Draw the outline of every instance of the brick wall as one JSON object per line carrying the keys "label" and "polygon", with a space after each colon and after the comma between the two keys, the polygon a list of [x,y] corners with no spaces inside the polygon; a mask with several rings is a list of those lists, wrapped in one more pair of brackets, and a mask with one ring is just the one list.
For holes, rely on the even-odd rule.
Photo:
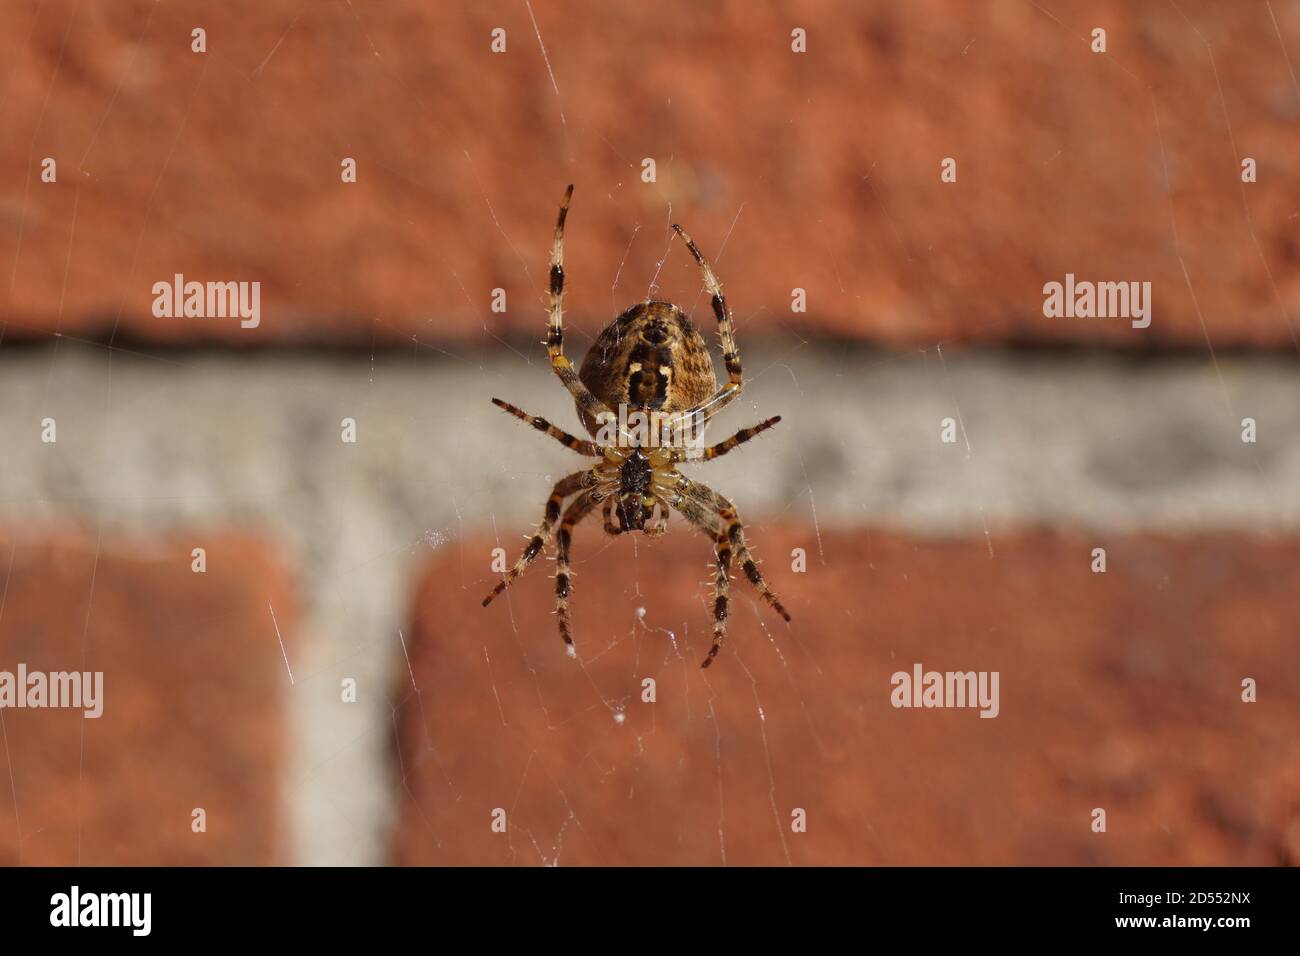
{"label": "brick wall", "polygon": [[[0,863],[807,864],[1294,864],[1300,857],[1295,601],[1300,552],[1300,346],[1300,6],[1294,3],[808,3],[204,4],[11,2],[0,11],[0,668],[104,674],[104,716],[63,709],[0,708]],[[576,183],[566,249],[570,355],[578,357],[611,315],[653,293],[709,319],[697,270],[668,227],[685,224],[724,280],[746,360],[747,393],[713,439],[779,412],[782,426],[699,475],[735,499],[793,623],[771,616],[736,575],[728,646],[704,673],[713,604],[710,542],[681,525],[660,541],[606,538],[597,518],[574,534],[575,662],[556,636],[550,560],[484,611],[500,548],[512,559],[573,455],[490,407],[501,396],[574,430],[578,425],[538,343],[554,213],[566,183]],[[999,714],[891,707],[891,676],[914,667],[1000,674]],[[1044,283],[1149,281],[1152,322],[1045,315]],[[186,280],[259,284],[259,319],[155,315],[155,284]]]}
{"label": "brick wall", "polygon": [[[10,5],[0,45],[9,72],[0,155],[0,234],[19,267],[2,289],[9,337],[131,335],[155,341],[303,342],[448,341],[489,346],[502,334],[534,339],[553,212],[566,182],[576,182],[569,256],[574,322],[593,334],[614,308],[641,298],[668,246],[668,219],[680,219],[719,263],[742,325],[904,344],[1017,341],[1106,342],[1135,347],[1295,347],[1300,253],[1294,214],[1300,195],[1299,93],[1291,60],[1300,20],[1293,4],[927,3],[831,4],[765,8],[545,3],[533,9],[550,57],[549,74],[524,4],[313,5],[309,10],[229,4]],[[1041,286],[1070,272],[1084,280],[1150,280],[1155,308],[1149,331],[1115,322],[1043,319]],[[265,321],[254,330],[229,322],[155,319],[150,286],[179,272],[190,279],[261,280]],[[699,282],[679,249],[658,276],[663,293],[694,300]],[[42,158],[58,161],[58,183],[39,181]],[[207,29],[207,53],[190,52],[193,27]],[[807,30],[807,53],[791,53],[793,28]],[[1106,28],[1107,52],[1092,53],[1090,31]],[[806,290],[807,312],[791,313],[792,288]],[[492,28],[506,30],[506,52],[490,52]],[[494,288],[507,291],[507,312],[489,311]],[[956,182],[941,182],[943,159],[956,160]],[[356,183],[341,182],[341,163],[356,160]],[[1242,184],[1244,159],[1255,160],[1257,182]],[[643,159],[656,160],[655,183],[642,182]]]}

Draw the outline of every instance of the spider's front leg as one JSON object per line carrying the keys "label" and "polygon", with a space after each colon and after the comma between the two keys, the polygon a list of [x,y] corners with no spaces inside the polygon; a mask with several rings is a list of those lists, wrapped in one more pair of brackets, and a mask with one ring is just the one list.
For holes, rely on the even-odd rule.
{"label": "spider's front leg", "polygon": [[726,636],[728,609],[729,576],[731,553],[731,546],[724,532],[720,532],[715,540],[716,559],[714,621],[713,639],[708,655],[701,664],[701,668],[708,668],[719,652]]}
{"label": "spider's front leg", "polygon": [[714,640],[708,656],[701,666],[708,667],[719,651],[726,634],[727,584],[722,573],[724,565],[729,569],[733,552],[746,577],[768,604],[788,622],[792,619],[775,593],[768,587],[751,554],[744,536],[744,527],[733,504],[724,497],[701,483],[680,476],[676,486],[681,493],[677,499],[669,499],[677,510],[695,527],[714,541],[717,554],[719,574],[715,586],[715,617]]}
{"label": "spider's front leg", "polygon": [[593,471],[587,470],[570,474],[556,483],[546,505],[543,519],[518,560],[507,574],[481,602],[485,608],[524,572],[548,541],[555,523],[560,517],[561,504],[565,498],[594,484],[597,478]]}
{"label": "spider's front leg", "polygon": [[718,529],[726,535],[735,548],[737,558],[746,577],[765,601],[787,622],[791,621],[791,616],[776,595],[766,583],[749,549],[745,536],[743,524],[734,505],[725,497],[702,483],[686,479],[679,483],[689,498],[702,503],[717,516]]}
{"label": "spider's front leg", "polygon": [[571,630],[568,605],[572,574],[569,564],[569,553],[573,528],[593,510],[598,502],[593,491],[589,490],[577,497],[565,510],[557,536],[556,561],[556,613],[560,634],[565,643],[569,656],[576,656]]}

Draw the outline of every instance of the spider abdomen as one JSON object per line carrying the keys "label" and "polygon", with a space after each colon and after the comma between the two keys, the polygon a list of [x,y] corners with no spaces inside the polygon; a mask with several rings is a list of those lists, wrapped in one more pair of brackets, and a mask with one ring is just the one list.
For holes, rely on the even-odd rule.
{"label": "spider abdomen", "polygon": [[[680,308],[668,302],[652,301],[633,305],[602,331],[580,365],[579,378],[592,394],[612,410],[673,412],[691,408],[706,399],[717,390],[717,380],[706,342]],[[600,425],[578,404],[578,412],[587,430],[596,437]]]}

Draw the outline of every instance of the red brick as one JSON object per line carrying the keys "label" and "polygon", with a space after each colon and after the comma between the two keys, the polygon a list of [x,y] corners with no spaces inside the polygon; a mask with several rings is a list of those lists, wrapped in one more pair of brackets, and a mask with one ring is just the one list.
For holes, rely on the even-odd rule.
{"label": "red brick", "polygon": [[[994,340],[1107,341],[1137,346],[1293,347],[1300,274],[1294,198],[1300,190],[1299,96],[1285,50],[1300,50],[1300,14],[1292,4],[1112,2],[866,4],[822,2],[792,13],[746,4],[552,2],[532,5],[560,94],[557,100],[524,4],[317,4],[268,6],[140,2],[6,4],[0,15],[0,61],[8,63],[0,155],[0,261],[16,281],[0,283],[7,338],[118,333],[161,341],[447,342],[490,345],[501,335],[537,339],[551,223],[564,183],[576,181],[568,260],[575,349],[623,306],[642,297],[668,244],[668,208],[718,261],[743,333],[784,328],[903,344]],[[1082,279],[1153,281],[1154,325],[1144,332],[1123,321],[1044,319],[1041,287],[1070,271]],[[234,320],[153,318],[151,284],[181,272],[189,279],[262,281],[263,326],[242,331]],[[660,293],[698,305],[699,275],[679,248],[662,271]],[[59,183],[41,184],[38,163],[47,155],[59,160]],[[1090,53],[1087,35],[1095,25],[1108,29],[1108,53]],[[1259,183],[1240,184],[1241,157],[1258,160]],[[508,53],[489,53],[489,30],[507,28]],[[340,183],[342,157],[359,160],[359,183]],[[790,53],[790,29],[807,28],[809,53]],[[658,183],[639,182],[641,158],[658,158]],[[791,288],[808,290],[808,314],[790,314]],[[207,28],[209,53],[190,53],[190,30]],[[958,159],[958,183],[940,184],[939,162]],[[487,310],[494,287],[509,291],[507,314]]]}
{"label": "red brick", "polygon": [[[0,670],[14,672],[21,661],[32,671],[103,671],[103,716],[84,720],[80,710],[4,709],[4,752],[0,757],[0,865],[121,865],[268,864],[283,861],[280,804],[287,717],[283,706],[288,678],[268,606],[273,605],[281,633],[291,643],[296,619],[293,590],[286,572],[261,541],[245,537],[198,535],[143,541],[61,534],[0,537],[0,575],[6,582],[0,625]],[[191,548],[206,547],[207,573],[191,572]],[[191,832],[192,810],[206,809],[207,833]]]}
{"label": "red brick", "polygon": [[[565,658],[552,615],[552,566],[543,565],[511,591],[511,604],[482,609],[478,599],[495,578],[485,571],[494,541],[474,540],[428,567],[408,637],[418,696],[404,673],[399,738],[404,775],[396,857],[406,864],[448,863],[713,864],[745,864],[1272,864],[1294,858],[1300,803],[1300,675],[1294,666],[1295,595],[1300,587],[1300,540],[1223,536],[1175,538],[1028,534],[955,541],[758,526],[752,536],[795,620],[786,628],[737,581],[731,641],[713,668],[699,671],[710,628],[705,541],[678,531],[657,542],[608,541],[586,526],[576,536],[575,632],[583,664]],[[971,710],[897,710],[890,705],[890,675],[919,661],[929,670],[999,670],[1001,714],[984,720]],[[808,549],[808,572],[792,574],[788,556],[794,546]],[[509,833],[490,832],[490,813],[498,806],[509,811]],[[1108,548],[1108,573],[1090,573],[1090,551]],[[1239,700],[1243,677],[1259,681],[1258,704]],[[643,677],[657,679],[657,703],[639,701]],[[794,807],[807,810],[808,833],[789,832]],[[1109,814],[1106,834],[1089,831],[1095,806]],[[663,628],[678,636],[678,655]]]}

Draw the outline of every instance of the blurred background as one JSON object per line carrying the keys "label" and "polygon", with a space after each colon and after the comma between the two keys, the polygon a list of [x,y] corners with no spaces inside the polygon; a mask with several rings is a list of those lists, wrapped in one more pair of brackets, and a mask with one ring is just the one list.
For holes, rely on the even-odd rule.
{"label": "blurred background", "polygon": [[[968,3],[512,2],[14,2],[0,12],[0,669],[103,671],[105,712],[0,709],[0,864],[1292,864],[1300,859],[1300,337],[1300,3],[993,1]],[[693,474],[736,501],[765,574],[794,616],[786,626],[736,580],[728,644],[712,669],[698,670],[711,633],[711,546],[679,521],[663,539],[608,538],[594,518],[575,531],[572,607],[578,660],[566,658],[556,627],[549,558],[485,611],[498,547],[514,561],[556,480],[581,460],[488,404],[498,396],[575,432],[581,427],[542,347],[549,239],[568,182],[576,185],[566,236],[566,349],[575,362],[614,315],[649,296],[678,302],[716,344],[698,270],[669,230],[680,221],[715,265],[733,311],[747,389],[709,433],[713,441],[778,413],[780,426]],[[1000,714],[893,708],[891,674],[923,668],[1000,673]],[[1151,323],[1045,315],[1045,283],[1150,282]],[[155,314],[156,286],[180,281],[260,283],[258,320]]]}

